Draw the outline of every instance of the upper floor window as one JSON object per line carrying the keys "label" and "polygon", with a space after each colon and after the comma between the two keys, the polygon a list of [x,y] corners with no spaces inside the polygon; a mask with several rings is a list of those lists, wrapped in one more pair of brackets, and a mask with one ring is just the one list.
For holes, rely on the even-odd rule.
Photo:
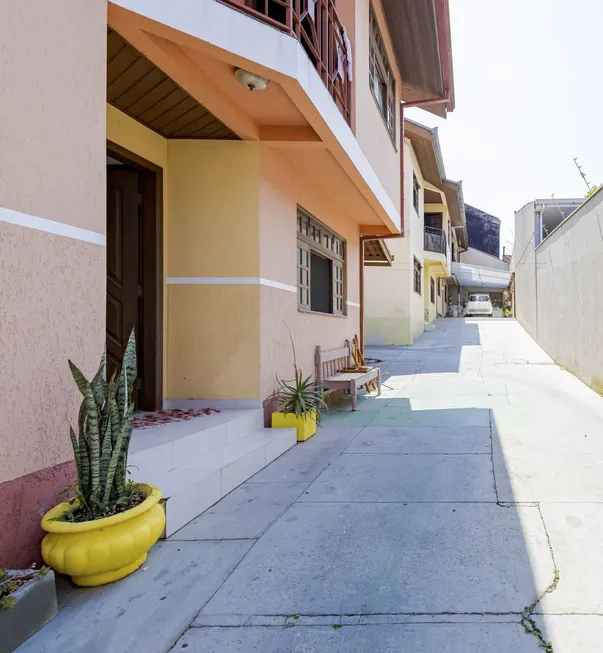
{"label": "upper floor window", "polygon": [[387,55],[383,39],[372,4],[370,8],[369,69],[369,78],[371,89],[382,115],[391,138],[395,143],[395,79]]}
{"label": "upper floor window", "polygon": [[298,206],[297,227],[297,268],[298,308],[302,310],[340,315],[344,314],[345,241],[335,233]]}
{"label": "upper floor window", "polygon": [[420,191],[421,187],[415,174],[413,172],[413,205],[418,215],[419,214],[420,198]]}
{"label": "upper floor window", "polygon": [[414,291],[420,295],[422,294],[422,285],[421,281],[422,273],[422,266],[418,259],[414,256],[414,264],[413,283],[413,287]]}

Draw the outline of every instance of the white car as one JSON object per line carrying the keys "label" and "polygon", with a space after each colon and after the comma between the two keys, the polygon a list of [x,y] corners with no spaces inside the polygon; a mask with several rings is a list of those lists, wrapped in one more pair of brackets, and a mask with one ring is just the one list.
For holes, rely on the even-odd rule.
{"label": "white car", "polygon": [[493,307],[489,295],[485,294],[470,294],[468,303],[467,303],[465,312],[466,316],[480,316],[480,315],[492,317],[493,313]]}

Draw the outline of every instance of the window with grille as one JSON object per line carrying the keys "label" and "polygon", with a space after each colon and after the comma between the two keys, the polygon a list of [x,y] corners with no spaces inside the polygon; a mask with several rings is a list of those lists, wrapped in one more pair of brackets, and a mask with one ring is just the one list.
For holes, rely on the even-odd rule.
{"label": "window with grille", "polygon": [[420,191],[421,187],[415,174],[413,172],[413,205],[418,215],[419,214],[420,200]]}
{"label": "window with grille", "polygon": [[431,303],[435,304],[435,286],[434,279],[430,277],[430,297]]}
{"label": "window with grille", "polygon": [[437,294],[439,298],[441,295],[441,290],[442,282],[441,278],[438,278],[437,285]]}
{"label": "window with grille", "polygon": [[298,206],[297,225],[297,271],[298,306],[300,310],[341,315],[345,314],[345,241],[334,232]]}
{"label": "window with grille", "polygon": [[416,257],[414,259],[414,266],[413,283],[414,291],[420,295],[422,294],[422,287],[421,289],[422,283],[422,266]]}
{"label": "window with grille", "polygon": [[369,63],[369,76],[370,86],[391,138],[395,143],[395,81],[375,12],[371,4],[370,10]]}

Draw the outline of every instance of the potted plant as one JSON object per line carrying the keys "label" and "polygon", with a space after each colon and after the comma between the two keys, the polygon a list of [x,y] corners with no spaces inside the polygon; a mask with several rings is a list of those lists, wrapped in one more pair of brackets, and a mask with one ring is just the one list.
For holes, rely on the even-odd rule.
{"label": "potted plant", "polygon": [[37,570],[33,564],[28,570],[6,570],[0,569],[0,653],[10,653],[56,616],[58,610],[55,586],[54,574],[47,566]]}
{"label": "potted plant", "polygon": [[42,541],[42,555],[46,563],[56,571],[70,575],[75,584],[83,586],[102,585],[119,579],[135,571],[146,559],[148,551],[163,532],[166,517],[160,503],[161,491],[153,485],[128,482],[127,477],[127,455],[133,424],[134,405],[132,395],[136,373],[136,346],[133,331],[125,349],[121,370],[114,373],[110,380],[106,381],[106,350],[102,357],[98,371],[90,383],[73,363],[69,363],[76,384],[83,396],[78,419],[78,437],[71,428],[70,433],[77,470],[76,497],[54,507],[42,519],[42,528],[48,533]]}
{"label": "potted plant", "polygon": [[324,398],[325,394],[323,387],[314,381],[311,376],[304,377],[301,370],[297,365],[295,349],[290,331],[289,334],[293,352],[295,380],[287,381],[277,378],[278,388],[269,398],[277,403],[280,410],[272,413],[272,428],[297,428],[297,441],[305,441],[316,433],[317,425],[319,423],[321,410],[327,408]]}

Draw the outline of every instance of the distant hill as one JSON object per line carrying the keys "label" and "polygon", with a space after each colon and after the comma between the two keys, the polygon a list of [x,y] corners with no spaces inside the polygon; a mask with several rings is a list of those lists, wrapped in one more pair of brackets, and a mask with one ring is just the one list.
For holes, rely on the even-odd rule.
{"label": "distant hill", "polygon": [[467,227],[469,246],[496,257],[500,257],[500,219],[476,208],[469,205],[465,204]]}

